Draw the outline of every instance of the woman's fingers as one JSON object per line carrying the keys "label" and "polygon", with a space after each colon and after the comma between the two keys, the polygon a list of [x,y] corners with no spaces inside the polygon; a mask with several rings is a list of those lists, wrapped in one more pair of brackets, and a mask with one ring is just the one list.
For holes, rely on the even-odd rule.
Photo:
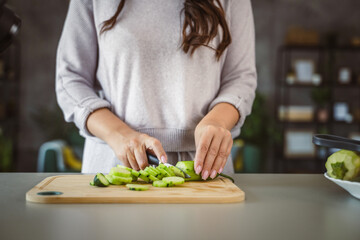
{"label": "woman's fingers", "polygon": [[210,147],[211,142],[213,137],[213,134],[205,131],[200,137],[198,145],[196,149],[195,160],[193,161],[195,161],[194,165],[196,174],[200,174],[203,169],[204,162],[207,154]]}
{"label": "woman's fingers", "polygon": [[[212,168],[213,165],[215,160],[218,156],[220,147],[222,142],[222,138],[223,137],[214,135],[212,138],[212,140],[210,146],[206,155],[205,160],[203,167],[202,175],[202,179],[205,180],[211,175],[212,179],[216,176],[216,172],[211,172]],[[212,176],[215,174],[215,176],[213,177]]]}
{"label": "woman's fingers", "polygon": [[145,141],[146,149],[149,149],[153,151],[158,159],[163,163],[165,163],[167,162],[167,158],[166,153],[162,146],[162,145],[158,139],[150,137],[147,137]]}
{"label": "woman's fingers", "polygon": [[138,165],[140,169],[144,169],[148,164],[147,156],[146,155],[145,146],[142,145],[134,149],[134,155]]}
{"label": "woman's fingers", "polygon": [[231,138],[226,137],[228,138],[223,138],[223,140],[219,149],[219,151],[212,167],[211,173],[210,176],[212,179],[215,178],[218,173],[221,173],[223,168],[227,161],[227,159],[231,152],[232,142],[232,138],[230,137]]}
{"label": "woman's fingers", "polygon": [[139,167],[138,165],[135,157],[133,152],[132,151],[128,151],[127,154],[127,158],[130,164],[131,168],[137,170],[137,171],[141,169]]}

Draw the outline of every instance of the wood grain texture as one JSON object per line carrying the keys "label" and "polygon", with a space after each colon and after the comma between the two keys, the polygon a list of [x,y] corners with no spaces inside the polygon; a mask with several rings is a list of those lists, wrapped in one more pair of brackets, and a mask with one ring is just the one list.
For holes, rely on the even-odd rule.
{"label": "wood grain texture", "polygon": [[[103,188],[90,186],[89,183],[94,177],[94,175],[61,175],[46,178],[26,193],[26,200],[31,202],[44,203],[229,203],[242,202],[245,198],[245,193],[229,180],[221,177],[214,180],[203,182],[187,182],[179,186],[167,188],[157,188],[147,184],[151,188],[146,191],[130,191],[123,185],[120,186],[112,185]],[[58,191],[64,193],[61,195],[50,196],[38,195],[37,193],[48,191]]]}

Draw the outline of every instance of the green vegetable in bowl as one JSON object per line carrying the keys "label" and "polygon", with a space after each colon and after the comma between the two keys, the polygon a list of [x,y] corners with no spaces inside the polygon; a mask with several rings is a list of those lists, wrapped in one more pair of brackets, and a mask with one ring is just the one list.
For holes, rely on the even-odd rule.
{"label": "green vegetable in bowl", "polygon": [[326,163],[325,165],[329,176],[338,179],[351,181],[360,176],[360,157],[358,153],[353,151],[345,150],[341,150],[339,151],[334,153],[328,158]]}

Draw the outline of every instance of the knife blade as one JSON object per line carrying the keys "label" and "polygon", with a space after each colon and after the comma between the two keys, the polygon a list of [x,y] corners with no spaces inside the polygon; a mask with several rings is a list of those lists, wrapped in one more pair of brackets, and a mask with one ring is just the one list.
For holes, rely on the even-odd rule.
{"label": "knife blade", "polygon": [[[148,153],[145,154],[147,154],[148,162],[149,164],[158,166],[160,162],[158,158],[157,157],[152,155]],[[182,172],[184,173],[185,178],[191,178],[191,176],[189,175],[181,169],[168,163],[163,163],[166,167],[172,166],[178,169]]]}

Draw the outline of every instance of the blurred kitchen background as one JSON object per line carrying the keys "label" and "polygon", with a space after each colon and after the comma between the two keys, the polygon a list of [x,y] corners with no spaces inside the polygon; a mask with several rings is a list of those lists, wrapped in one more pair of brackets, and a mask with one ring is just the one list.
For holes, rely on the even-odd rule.
{"label": "blurred kitchen background", "polygon": [[[314,0],[310,1],[294,0],[252,0],[256,32],[256,49],[258,76],[258,89],[252,115],[247,119],[240,137],[234,141],[233,155],[236,172],[272,172],[319,173],[324,171],[324,161],[333,149],[315,148],[311,142],[312,135],[316,133],[327,133],[359,139],[360,131],[360,0]],[[8,5],[22,18],[22,27],[17,39],[12,46],[0,55],[0,171],[32,172],[37,171],[80,171],[83,141],[73,124],[65,123],[55,98],[55,61],[57,45],[68,8],[69,0],[8,0]]]}

